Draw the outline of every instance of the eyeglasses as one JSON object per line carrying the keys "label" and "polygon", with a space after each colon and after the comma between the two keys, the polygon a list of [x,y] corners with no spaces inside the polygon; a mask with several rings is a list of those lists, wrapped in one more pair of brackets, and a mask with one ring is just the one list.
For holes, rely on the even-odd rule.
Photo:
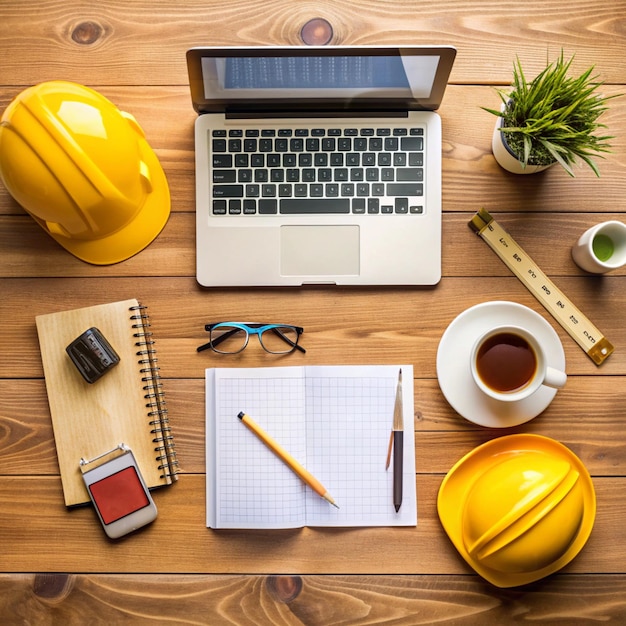
{"label": "eyeglasses", "polygon": [[273,354],[288,354],[297,349],[303,353],[307,351],[298,344],[300,336],[305,330],[301,327],[284,324],[272,324],[232,322],[219,322],[205,325],[205,330],[210,333],[209,342],[198,347],[197,352],[209,349],[222,354],[235,354],[244,350],[248,344],[250,335],[257,335],[260,343],[264,350]]}

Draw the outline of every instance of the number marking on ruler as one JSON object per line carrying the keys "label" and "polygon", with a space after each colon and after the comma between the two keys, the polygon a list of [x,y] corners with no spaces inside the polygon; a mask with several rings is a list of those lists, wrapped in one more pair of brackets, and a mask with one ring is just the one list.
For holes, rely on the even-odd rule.
{"label": "number marking on ruler", "polygon": [[485,209],[480,209],[469,223],[470,228],[480,236],[537,299],[553,316],[596,364],[600,366],[615,348],[586,317],[554,284],[514,240],[492,217]]}

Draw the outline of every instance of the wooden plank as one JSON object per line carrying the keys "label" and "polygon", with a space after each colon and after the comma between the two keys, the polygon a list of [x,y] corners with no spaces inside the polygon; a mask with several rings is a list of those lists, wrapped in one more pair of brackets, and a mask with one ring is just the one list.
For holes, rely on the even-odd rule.
{"label": "wooden plank", "polygon": [[[0,265],[3,269],[3,277],[20,278],[55,277],[141,277],[146,276],[195,277],[195,216],[191,213],[172,213],[165,228],[152,244],[138,254],[124,262],[108,266],[95,266],[82,262],[66,251],[52,239],[28,216],[0,216]],[[626,276],[626,267],[619,268],[604,277],[589,275],[576,266],[571,256],[571,247],[585,230],[600,221],[623,219],[623,214],[616,212],[589,215],[580,212],[571,214],[565,223],[560,214],[549,212],[506,212],[497,207],[492,214],[526,251],[551,279],[557,279],[561,276],[583,276],[590,289],[594,291],[617,276]],[[444,280],[455,277],[496,276],[509,277],[513,274],[497,257],[484,242],[469,229],[468,223],[474,213],[446,212],[443,216],[443,255],[442,264]],[[558,233],[558,245],[554,244]]]}
{"label": "wooden plank", "polygon": [[523,619],[539,623],[558,623],[577,624],[597,622],[622,623],[626,620],[626,575],[580,575],[558,574],[520,590],[502,590],[489,585],[476,576],[445,575],[441,576],[405,575],[371,576],[276,576],[202,575],[0,574],[0,613],[11,621],[38,624],[62,623],[70,626],[101,622],[112,624],[132,619],[133,623],[180,622],[183,615],[185,622],[240,625],[273,623],[283,626],[334,626],[353,624],[384,625],[392,621],[418,626],[436,623],[475,624],[498,626]]}
{"label": "wooden plank", "polygon": [[[204,323],[235,318],[275,320],[301,325],[306,329],[302,342],[308,353],[289,355],[289,364],[413,363],[418,377],[435,378],[437,348],[443,331],[456,316],[472,305],[491,300],[508,300],[521,303],[538,312],[554,327],[564,346],[568,374],[626,375],[626,330],[622,323],[622,313],[626,305],[624,277],[612,277],[590,282],[587,277],[565,277],[558,279],[559,286],[617,347],[614,353],[599,369],[557,324],[514,276],[504,278],[446,278],[435,289],[323,289],[203,290],[197,287],[194,278],[145,278],[139,282],[132,278],[89,279],[0,279],[0,318],[4,321],[0,328],[0,377],[42,377],[42,369],[34,322],[35,315],[136,297],[148,306],[153,322],[162,373],[167,378],[202,377],[204,368],[218,365],[235,366],[255,366],[277,364],[277,360],[253,346],[230,359],[210,352],[196,353],[195,348],[206,340]],[[502,264],[489,250],[484,250],[492,264]],[[333,317],[320,315],[320,311],[334,311]]]}
{"label": "wooden plank", "polygon": [[[96,266],[83,262],[69,253],[46,233],[33,219],[26,215],[14,216],[0,216],[0,265],[3,269],[3,276],[29,276],[33,277],[58,276],[80,276],[94,278],[98,276],[157,276],[166,273],[171,276],[195,276],[195,216],[190,213],[172,213],[166,225],[154,242],[138,254],[119,264],[104,266]],[[37,254],[33,254],[32,250],[37,250]]]}
{"label": "wooden plank", "polygon": [[563,46],[567,54],[576,51],[576,69],[596,64],[607,82],[621,82],[623,78],[622,56],[625,43],[619,21],[626,11],[626,1],[618,0],[596,6],[582,0],[544,2],[533,0],[517,6],[490,3],[485,5],[451,0],[415,10],[415,3],[410,0],[388,0],[384,5],[366,0],[339,0],[321,6],[284,0],[271,0],[261,3],[251,0],[240,0],[225,4],[219,0],[178,3],[175,12],[165,0],[121,6],[110,0],[86,7],[78,0],[52,0],[43,12],[38,2],[23,2],[11,7],[3,6],[0,36],[0,48],[9,51],[4,60],[2,81],[6,84],[26,85],[38,82],[43,77],[62,77],[80,82],[85,79],[85,67],[104,84],[182,84],[186,81],[185,50],[195,45],[302,45],[300,30],[310,19],[322,17],[333,26],[333,44],[420,44],[449,43],[461,50],[452,75],[452,83],[509,83],[512,63],[517,53],[532,74],[544,65],[546,56],[556,57]]}
{"label": "wooden plank", "polygon": [[[434,379],[415,379],[415,422],[416,470],[418,474],[444,474],[464,455],[476,446],[496,437],[521,432],[541,434],[562,441],[579,456],[593,476],[626,476],[626,442],[614,436],[623,424],[623,394],[614,391],[624,387],[624,378],[577,376],[572,378],[548,408],[531,422],[509,429],[487,429],[478,427],[463,419],[449,406]],[[22,476],[30,475],[36,466],[38,475],[59,476],[59,471],[45,387],[43,380],[10,380],[0,380],[0,432],[4,432],[2,454],[0,458],[0,475]],[[205,472],[204,415],[204,384],[202,379],[171,379],[164,381],[171,424],[183,473],[201,474]]]}
{"label": "wooden plank", "polygon": [[[382,574],[452,574],[471,573],[443,531],[435,512],[437,493],[443,476],[430,474],[417,476],[418,524],[416,528],[371,528],[343,529],[339,528],[266,531],[210,531],[205,526],[205,475],[190,474],[182,476],[175,485],[157,490],[153,495],[160,514],[155,522],[133,536],[131,541],[112,542],[106,538],[90,506],[68,511],[63,505],[60,482],[54,477],[36,476],[5,477],[0,485],[0,534],[12,537],[3,548],[3,572],[33,571],[33,555],[55,555],[49,559],[38,559],[36,568],[43,572],[204,573],[243,573],[258,574],[272,572],[291,574],[323,573]],[[566,573],[622,573],[626,550],[626,525],[614,523],[626,514],[626,502],[622,496],[623,478],[597,477],[593,478],[598,504],[595,525],[587,545],[566,569]]]}

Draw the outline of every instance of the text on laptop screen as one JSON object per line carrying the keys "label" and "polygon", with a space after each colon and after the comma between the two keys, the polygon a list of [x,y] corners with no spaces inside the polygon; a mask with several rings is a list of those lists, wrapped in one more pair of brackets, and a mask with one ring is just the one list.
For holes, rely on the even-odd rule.
{"label": "text on laptop screen", "polygon": [[386,56],[362,54],[358,56],[266,56],[202,57],[202,75],[205,99],[209,101],[239,101],[249,99],[276,99],[280,98],[335,99],[357,98],[376,99],[429,99],[440,58],[435,55]]}

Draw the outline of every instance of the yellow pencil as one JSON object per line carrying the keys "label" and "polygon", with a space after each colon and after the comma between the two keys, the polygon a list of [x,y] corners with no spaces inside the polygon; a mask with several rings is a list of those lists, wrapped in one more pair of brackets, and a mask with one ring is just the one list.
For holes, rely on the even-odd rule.
{"label": "yellow pencil", "polygon": [[334,506],[339,508],[324,486],[316,478],[273,439],[251,418],[245,412],[239,412],[238,417],[245,425],[254,434],[305,483],[318,494]]}

